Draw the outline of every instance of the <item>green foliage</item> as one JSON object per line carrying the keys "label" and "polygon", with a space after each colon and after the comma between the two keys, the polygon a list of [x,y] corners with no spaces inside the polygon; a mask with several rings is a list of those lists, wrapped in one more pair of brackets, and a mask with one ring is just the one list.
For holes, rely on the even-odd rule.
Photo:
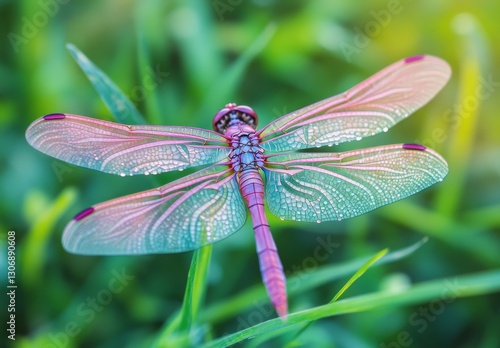
{"label": "green foliage", "polygon": [[87,76],[102,99],[113,115],[117,122],[128,124],[144,124],[145,122],[143,117],[132,103],[109,78],[109,77],[98,68],[80,51],[73,44],[68,44],[67,47],[83,71]]}
{"label": "green foliage", "polygon": [[[257,339],[261,336],[266,336],[267,339],[296,330],[298,325],[329,317],[352,313],[376,310],[381,308],[387,309],[430,301],[440,300],[443,306],[454,301],[460,297],[472,296],[485,294],[500,291],[500,271],[490,271],[467,276],[457,277],[452,280],[447,279],[435,281],[431,281],[416,285],[403,291],[384,291],[355,297],[302,311],[289,315],[286,321],[275,318],[236,333],[206,344],[202,347],[226,347],[250,338]],[[443,289],[448,291],[447,297],[443,297]]]}
{"label": "green foliage", "polygon": [[[500,343],[498,332],[500,223],[499,138],[499,53],[494,44],[500,41],[499,3],[491,0],[476,3],[415,1],[392,2],[373,0],[365,2],[165,1],[33,2],[3,2],[1,27],[6,35],[0,56],[0,166],[2,201],[0,205],[0,266],[6,275],[7,231],[16,231],[17,274],[16,341],[6,342],[15,347],[63,347],[226,346],[240,342],[250,347],[303,346],[325,347],[410,346],[498,347]],[[63,164],[28,147],[23,135],[30,122],[46,113],[61,112],[115,119],[126,124],[151,123],[210,128],[212,115],[227,102],[250,105],[258,112],[261,126],[281,115],[343,91],[398,59],[424,52],[448,60],[454,72],[450,82],[429,105],[384,134],[332,149],[336,151],[401,142],[418,142],[433,148],[449,161],[450,173],[442,183],[410,198],[349,221],[313,224],[282,221],[269,215],[271,226],[287,275],[290,313],[286,321],[276,317],[262,284],[250,226],[224,241],[191,253],[146,256],[90,257],[67,254],[61,247],[60,238],[64,226],[75,213],[92,204],[175,180],[186,173],[170,173],[151,179],[116,177]],[[425,235],[429,240],[405,247]],[[7,312],[2,305],[0,319],[7,321]],[[396,250],[379,258],[386,249]]]}

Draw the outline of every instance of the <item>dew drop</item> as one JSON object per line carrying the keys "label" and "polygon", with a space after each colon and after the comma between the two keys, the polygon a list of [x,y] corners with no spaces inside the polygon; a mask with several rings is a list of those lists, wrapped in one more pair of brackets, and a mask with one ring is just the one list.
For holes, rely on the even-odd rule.
{"label": "dew drop", "polygon": [[319,220],[316,221],[318,224],[322,222]]}
{"label": "dew drop", "polygon": [[383,130],[383,132],[387,132],[388,131],[388,127],[384,127]]}
{"label": "dew drop", "polygon": [[122,177],[125,177],[127,175],[124,173],[120,173],[121,178]]}

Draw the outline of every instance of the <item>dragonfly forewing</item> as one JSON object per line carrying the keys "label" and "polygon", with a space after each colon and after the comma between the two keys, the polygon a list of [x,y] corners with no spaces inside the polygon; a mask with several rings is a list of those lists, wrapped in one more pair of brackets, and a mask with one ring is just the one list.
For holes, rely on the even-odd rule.
{"label": "dragonfly forewing", "polygon": [[49,155],[69,163],[105,172],[124,176],[140,174],[155,174],[175,170],[181,170],[188,167],[214,163],[227,157],[229,151],[226,138],[214,132],[202,129],[189,127],[153,126],[130,126],[79,116],[67,114],[52,114],[41,118],[31,124],[26,133],[27,140],[33,147]]}
{"label": "dragonfly forewing", "polygon": [[269,152],[282,152],[329,145],[330,146],[349,141],[357,140],[385,131],[411,114],[425,104],[437,94],[447,82],[451,74],[450,66],[441,59],[431,56],[418,56],[399,61],[386,68],[342,94],[321,101],[281,117],[268,125],[259,132],[263,141],[261,145],[263,149]]}

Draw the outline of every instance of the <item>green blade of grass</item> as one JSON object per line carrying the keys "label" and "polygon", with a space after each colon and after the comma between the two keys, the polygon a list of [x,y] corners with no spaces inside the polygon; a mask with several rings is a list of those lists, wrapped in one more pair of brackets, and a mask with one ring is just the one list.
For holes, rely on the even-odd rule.
{"label": "green blade of grass", "polygon": [[481,91],[481,57],[486,52],[484,35],[476,18],[468,14],[455,17],[455,22],[458,34],[462,35],[462,50],[460,71],[458,75],[459,79],[459,92],[455,109],[450,109],[450,118],[454,125],[448,129],[450,133],[447,152],[445,156],[450,168],[450,174],[438,188],[438,194],[436,198],[436,207],[443,215],[452,216],[456,213],[463,198],[467,177],[469,175],[472,150],[481,106],[485,98],[477,91]]}
{"label": "green blade of grass", "polygon": [[[158,7],[167,6],[169,4],[156,0],[137,1],[134,6],[134,24],[137,40],[137,69],[139,73],[142,90],[144,94],[140,98],[144,106],[148,121],[153,124],[160,124],[164,123],[162,119],[162,109],[161,102],[165,97],[164,93],[160,96],[159,89],[164,82],[170,73],[160,71],[160,65],[156,62],[154,67],[150,65],[154,60],[154,50],[162,51],[162,56],[168,56],[169,40],[162,36],[161,39],[158,35],[158,28],[161,27],[165,19]],[[170,106],[168,111],[172,113],[175,109]]]}
{"label": "green blade of grass", "polygon": [[[189,84],[190,93],[196,98],[204,96],[206,92],[219,75],[222,69],[222,54],[220,50],[216,49],[219,46],[214,35],[216,24],[211,9],[211,4],[194,0],[183,1],[183,6],[179,6],[168,19],[171,23],[170,30],[177,42],[177,48],[181,58],[183,69],[183,74],[186,80]],[[184,24],[187,22],[192,22],[189,27],[190,31],[185,31]]]}
{"label": "green blade of grass", "polygon": [[43,275],[42,269],[45,265],[44,261],[46,258],[45,254],[47,251],[47,242],[50,238],[50,234],[54,229],[55,225],[59,219],[75,201],[77,197],[77,191],[73,188],[65,188],[51,205],[46,208],[32,224],[32,226],[26,237],[24,244],[24,251],[23,256],[20,261],[20,266],[21,270],[20,274],[25,284],[31,286],[40,282]]}
{"label": "green blade of grass", "polygon": [[[290,298],[303,292],[349,275],[362,267],[371,257],[364,257],[358,259],[340,264],[324,266],[308,274],[307,282],[301,281],[301,274],[289,276],[286,284],[299,284],[299,286],[287,289]],[[225,320],[253,306],[256,302],[268,300],[267,294],[262,285],[257,285],[234,297],[207,307],[200,315],[200,322],[214,323]],[[427,237],[405,248],[391,252],[384,256],[375,266],[396,261],[408,256],[421,247],[427,241]]]}
{"label": "green blade of grass", "polygon": [[203,110],[209,110],[214,106],[221,106],[227,103],[234,97],[234,92],[243,81],[244,74],[248,66],[252,61],[256,57],[260,54],[270,41],[275,34],[277,26],[274,24],[269,24],[263,29],[261,33],[254,41],[238,58],[229,68],[225,70],[217,80],[217,88],[212,88],[207,94],[205,101]]}
{"label": "green blade of grass", "polygon": [[146,123],[143,117],[134,105],[112,81],[109,77],[92,63],[77,47],[72,44],[67,44],[68,49],[72,55],[92,84],[116,120],[121,123],[128,124],[144,124]]}
{"label": "green blade of grass", "polygon": [[488,267],[499,265],[498,250],[500,250],[500,244],[499,240],[485,229],[478,225],[461,222],[459,223],[448,217],[431,210],[426,209],[408,200],[403,200],[386,208],[386,207],[380,209],[376,212],[390,221],[395,222],[410,229],[441,240],[472,257],[483,264]]}
{"label": "green blade of grass", "polygon": [[210,262],[212,249],[212,245],[210,244],[194,251],[189,271],[183,304],[181,310],[170,320],[166,324],[159,334],[156,343],[157,347],[183,346],[191,340],[195,340],[200,331],[192,337],[191,333],[198,330],[194,325],[197,321],[203,299],[205,294],[208,269]]}
{"label": "green blade of grass", "polygon": [[194,252],[188,276],[188,280],[182,309],[181,310],[181,316],[180,327],[181,331],[189,331],[193,323],[197,320],[202,301],[203,301],[206,288],[206,282],[212,249],[212,245],[210,244],[199,249]]}
{"label": "green blade of grass", "polygon": [[490,206],[481,207],[464,213],[463,216],[464,221],[468,224],[476,226],[480,226],[484,228],[491,228],[500,227],[500,204],[494,204]]}
{"label": "green blade of grass", "polygon": [[395,308],[433,301],[442,301],[445,305],[452,302],[458,298],[488,294],[500,291],[500,270],[495,270],[476,274],[460,276],[449,279],[441,279],[417,284],[404,291],[398,292],[386,290],[342,300],[295,313],[289,315],[286,322],[278,318],[270,320],[205,344],[203,347],[226,347],[251,338],[255,338],[265,334],[269,335],[274,332],[284,333],[284,329],[295,330],[297,325],[327,317],[379,309]]}
{"label": "green blade of grass", "polygon": [[337,293],[330,302],[330,303],[334,302],[343,295],[345,291],[358,279],[368,270],[368,268],[378,260],[388,253],[389,249],[385,249],[379,252],[371,258],[359,269],[356,272],[346,283]]}
{"label": "green blade of grass", "polygon": [[[388,248],[382,250],[369,259],[362,267],[357,270],[354,274],[335,295],[329,303],[335,302],[337,300],[351,287],[353,283],[363,275],[368,269],[372,265],[379,260],[389,252]],[[312,324],[312,322],[308,322],[296,333],[294,337],[286,347],[290,348],[298,345],[296,341],[301,334]]]}

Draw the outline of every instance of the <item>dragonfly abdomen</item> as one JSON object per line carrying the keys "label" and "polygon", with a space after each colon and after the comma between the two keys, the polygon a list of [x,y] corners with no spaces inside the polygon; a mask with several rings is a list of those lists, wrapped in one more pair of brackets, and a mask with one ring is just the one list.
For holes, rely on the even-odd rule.
{"label": "dragonfly abdomen", "polygon": [[249,209],[251,214],[254,232],[256,240],[256,245],[263,282],[274,306],[278,314],[282,317],[286,316],[288,310],[286,290],[286,281],[281,262],[270,229],[265,213],[264,206],[264,188],[262,179],[257,168],[249,168],[238,173],[240,190]]}

